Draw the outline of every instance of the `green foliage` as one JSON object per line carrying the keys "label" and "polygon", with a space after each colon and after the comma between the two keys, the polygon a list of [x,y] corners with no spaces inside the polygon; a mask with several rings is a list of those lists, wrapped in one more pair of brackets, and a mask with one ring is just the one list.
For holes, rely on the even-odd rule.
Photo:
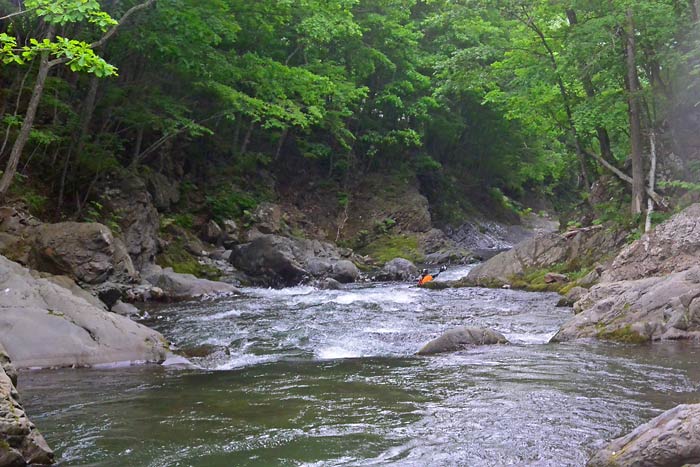
{"label": "green foliage", "polygon": [[258,202],[255,198],[248,194],[234,191],[221,191],[215,195],[206,197],[207,205],[215,220],[220,221],[228,219],[237,219],[243,217],[245,213],[249,212],[257,206]]}
{"label": "green foliage", "polygon": [[97,201],[90,201],[83,216],[83,221],[88,222],[94,222],[101,223],[109,227],[111,231],[117,234],[121,233],[121,227],[120,223],[122,219],[122,212],[116,211],[106,212],[104,205]]}
{"label": "green foliage", "polygon": [[366,246],[360,249],[360,253],[364,255],[368,255],[379,263],[383,264],[395,258],[401,257],[413,262],[421,262],[424,258],[419,249],[418,239],[414,236],[408,235],[398,235],[390,236],[386,235],[375,240]]}
{"label": "green foliage", "polygon": [[162,254],[158,255],[155,262],[162,267],[171,267],[175,272],[185,274],[191,274],[197,277],[213,280],[219,279],[221,274],[219,270],[210,266],[199,263],[195,257],[188,253],[184,247],[186,239],[178,239],[171,242]]}

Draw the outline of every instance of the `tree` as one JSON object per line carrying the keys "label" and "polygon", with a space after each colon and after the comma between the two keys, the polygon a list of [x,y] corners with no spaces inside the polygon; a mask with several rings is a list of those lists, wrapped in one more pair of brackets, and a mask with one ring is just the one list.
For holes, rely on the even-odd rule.
{"label": "tree", "polygon": [[[21,155],[30,135],[49,72],[57,66],[66,65],[74,72],[87,72],[99,77],[110,76],[116,74],[116,68],[109,64],[95,53],[95,49],[103,45],[132,14],[153,4],[156,0],[148,0],[133,7],[124,14],[120,21],[116,21],[101,9],[97,0],[28,0],[24,2],[27,14],[34,15],[46,25],[45,32],[41,38],[30,38],[26,45],[18,46],[16,38],[10,36],[6,33],[0,33],[1,57],[4,63],[25,64],[38,58],[39,64],[30,100],[24,115],[21,127],[12,147],[8,162],[0,180],[0,199],[4,198],[13,181]],[[97,26],[101,31],[106,31],[99,40],[91,43],[73,39],[64,38],[56,35],[57,26],[82,22]],[[8,19],[22,12],[4,16]]]}

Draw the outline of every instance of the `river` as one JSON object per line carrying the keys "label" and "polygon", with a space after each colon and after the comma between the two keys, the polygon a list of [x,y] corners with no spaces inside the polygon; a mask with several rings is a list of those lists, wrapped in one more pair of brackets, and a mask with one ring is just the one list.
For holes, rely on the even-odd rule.
{"label": "river", "polygon": [[[572,314],[571,308],[555,308],[558,295],[472,288],[432,291],[401,284],[372,284],[330,292],[305,286],[280,290],[246,288],[243,296],[213,301],[183,303],[150,310],[148,323],[191,354],[199,369],[174,369],[155,365],[104,369],[74,369],[22,372],[19,385],[26,409],[64,465],[125,466],[347,466],[351,465],[464,466],[580,466],[609,438],[618,436],[678,403],[698,402],[700,383],[700,344],[672,343],[637,346],[592,342],[549,345],[547,341]],[[505,334],[514,345],[484,347],[425,358],[413,355],[422,345],[451,327],[464,324],[490,327]],[[459,278],[467,269],[454,269],[441,278]]]}

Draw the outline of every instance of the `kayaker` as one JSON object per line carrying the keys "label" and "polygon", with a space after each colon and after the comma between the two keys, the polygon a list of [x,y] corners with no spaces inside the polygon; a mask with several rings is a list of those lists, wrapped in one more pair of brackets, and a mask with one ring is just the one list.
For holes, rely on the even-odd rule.
{"label": "kayaker", "polygon": [[439,274],[446,270],[448,268],[444,265],[442,265],[438,272],[434,273],[429,273],[428,269],[424,269],[421,271],[421,275],[418,281],[418,286],[424,285],[432,281],[439,276]]}

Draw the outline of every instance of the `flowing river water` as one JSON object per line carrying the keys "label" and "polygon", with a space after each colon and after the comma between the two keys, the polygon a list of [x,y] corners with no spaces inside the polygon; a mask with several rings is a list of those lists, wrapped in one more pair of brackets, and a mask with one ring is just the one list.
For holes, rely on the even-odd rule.
{"label": "flowing river water", "polygon": [[[213,301],[183,303],[152,310],[148,323],[184,349],[191,349],[199,369],[179,369],[155,366],[22,372],[19,385],[26,409],[65,465],[126,466],[296,466],[397,465],[420,466],[580,466],[608,439],[618,436],[678,403],[700,402],[700,344],[674,343],[634,346],[597,342],[547,344],[548,340],[573,312],[568,308],[555,308],[558,295],[472,288],[431,291],[403,284],[357,285],[336,292],[305,287],[278,290],[246,289],[243,296]],[[514,345],[483,347],[424,358],[413,355],[424,343],[457,325],[487,326],[504,333]],[[464,275],[466,268],[445,273],[442,280]]]}

